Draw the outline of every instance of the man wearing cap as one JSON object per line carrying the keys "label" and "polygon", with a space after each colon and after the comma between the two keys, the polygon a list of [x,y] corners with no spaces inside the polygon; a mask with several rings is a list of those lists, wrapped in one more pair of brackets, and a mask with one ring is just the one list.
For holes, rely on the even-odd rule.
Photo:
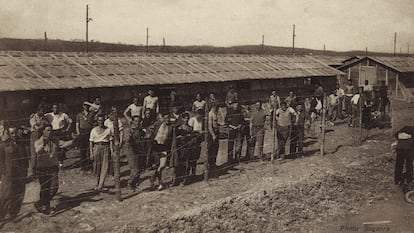
{"label": "man wearing cap", "polygon": [[95,112],[89,110],[90,107],[86,100],[83,104],[83,110],[77,114],[76,119],[76,131],[79,136],[78,139],[78,144],[80,151],[80,162],[81,170],[88,170],[89,167],[91,163],[88,156],[87,156],[89,149],[89,137],[91,130],[93,127],[93,123],[95,115]]}

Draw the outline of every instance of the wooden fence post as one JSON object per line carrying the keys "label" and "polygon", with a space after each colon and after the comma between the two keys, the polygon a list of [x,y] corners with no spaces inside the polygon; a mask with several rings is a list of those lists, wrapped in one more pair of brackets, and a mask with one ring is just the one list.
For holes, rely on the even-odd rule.
{"label": "wooden fence post", "polygon": [[320,152],[323,157],[325,154],[325,131],[326,123],[325,125],[326,115],[326,103],[327,105],[326,96],[324,92],[322,102],[322,111],[321,128],[321,145]]}
{"label": "wooden fence post", "polygon": [[117,201],[122,201],[121,193],[120,178],[120,134],[118,120],[118,115],[117,110],[118,109],[114,108],[112,110],[112,114],[114,114],[113,126],[114,128],[114,137],[113,141],[114,151],[114,156],[113,160],[114,164],[115,187],[115,192]]}
{"label": "wooden fence post", "polygon": [[[395,126],[395,121],[393,111],[393,103],[392,104],[390,100],[390,113],[391,129],[391,136],[395,135],[394,134]],[[393,102],[395,101],[391,101]]]}
{"label": "wooden fence post", "polygon": [[276,122],[276,108],[273,107],[272,122],[272,148],[271,157],[271,161],[274,161],[274,159],[276,156],[277,144],[276,146],[277,140]]}
{"label": "wooden fence post", "polygon": [[[205,155],[204,168],[204,181],[208,181],[209,179],[209,165],[208,142],[208,136],[209,132],[208,125],[208,117],[209,109],[208,111],[208,106],[206,103],[205,107],[204,126],[204,143],[205,145],[201,148],[203,149],[202,154]],[[219,135],[216,136],[219,137]]]}
{"label": "wooden fence post", "polygon": [[362,145],[362,125],[363,109],[364,100],[363,96],[364,98],[363,91],[363,87],[360,87],[360,91],[358,92],[360,92],[359,105],[359,138],[358,136],[359,140],[359,145]]}

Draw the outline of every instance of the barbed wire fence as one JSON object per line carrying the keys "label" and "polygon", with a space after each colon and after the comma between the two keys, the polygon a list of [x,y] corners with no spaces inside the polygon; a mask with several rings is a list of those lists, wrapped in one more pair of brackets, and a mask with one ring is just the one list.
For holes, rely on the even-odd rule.
{"label": "barbed wire fence", "polygon": [[[337,151],[338,146],[354,146],[354,143],[343,145],[339,142],[335,142],[336,149],[327,148],[325,141],[330,125],[334,126],[327,118],[328,108],[329,103],[325,94],[321,100],[322,107],[317,116],[310,124],[309,130],[306,133],[305,138],[311,135],[319,144],[319,151],[322,156]],[[168,156],[170,156],[175,153],[183,153],[197,149],[201,147],[201,151],[198,165],[204,165],[204,180],[207,181],[214,177],[211,173],[211,169],[209,166],[207,151],[207,139],[208,129],[207,125],[208,109],[206,108],[204,119],[204,128],[199,137],[203,137],[201,144],[195,144],[190,141],[184,143],[175,148],[174,151],[170,150]],[[274,117],[273,124],[269,131],[269,117],[266,121],[267,130],[262,131],[264,135],[258,135],[263,136],[270,134],[270,143],[263,142],[263,148],[267,148],[271,147],[270,161],[269,165],[275,166],[274,161],[276,157],[276,152],[279,146],[277,138],[277,122]],[[115,193],[118,201],[122,200],[121,186],[120,182],[121,178],[120,171],[120,165],[119,159],[126,154],[121,154],[121,147],[116,147],[114,153],[113,161],[115,166]],[[358,106],[359,110],[358,115],[359,127],[350,127],[352,138],[357,139],[360,146],[363,142],[364,134],[362,127],[362,114],[363,95],[362,95]],[[219,173],[228,170],[236,165],[227,162],[218,167],[214,172]],[[89,160],[88,156],[87,158],[76,162],[65,168],[71,169]],[[181,166],[188,167],[188,156],[183,156],[186,158],[178,162],[175,166]],[[185,173],[185,175],[175,177],[175,179],[183,179],[193,178],[193,175]],[[140,172],[141,174],[155,167],[147,165]],[[221,144],[228,142],[226,137],[222,132]],[[77,193],[92,192],[92,189],[81,189]],[[223,153],[227,152],[222,148],[217,156],[226,157]],[[136,157],[145,157],[146,160],[152,154],[140,154]],[[22,119],[13,119],[12,121],[20,122],[24,121],[28,122],[28,118]],[[307,96],[297,96],[297,98],[312,98],[316,96],[309,95]],[[391,120],[393,126],[394,119],[391,106],[390,110]],[[267,104],[268,98],[264,99],[256,99]],[[20,177],[23,183],[29,179],[26,177]],[[27,170],[27,167],[13,167],[17,169]],[[74,199],[64,201],[60,201],[59,204],[76,200]],[[24,197],[24,192],[13,197]],[[296,155],[290,153],[290,147],[287,155],[291,157]],[[285,143],[290,146],[290,140],[297,138],[291,138]],[[253,158],[251,161],[256,161],[261,158]],[[26,158],[17,158],[30,160],[30,155]],[[235,152],[232,148],[231,155]],[[117,123],[117,118],[113,121]],[[249,146],[247,141],[247,151]],[[227,159],[231,156],[227,154]],[[173,137],[178,136],[174,134]],[[244,144],[244,137],[242,143]],[[31,203],[24,204],[33,204]]]}

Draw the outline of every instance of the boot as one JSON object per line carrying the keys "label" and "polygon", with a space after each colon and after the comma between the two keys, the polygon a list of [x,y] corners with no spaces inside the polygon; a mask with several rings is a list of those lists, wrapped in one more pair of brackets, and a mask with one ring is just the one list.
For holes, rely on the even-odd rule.
{"label": "boot", "polygon": [[161,172],[156,173],[159,175],[157,176],[159,185],[158,187],[158,191],[160,191],[164,189],[164,184],[163,186]]}
{"label": "boot", "polygon": [[150,178],[151,187],[154,188],[155,188],[155,181],[158,177],[158,170],[155,170],[155,172]]}

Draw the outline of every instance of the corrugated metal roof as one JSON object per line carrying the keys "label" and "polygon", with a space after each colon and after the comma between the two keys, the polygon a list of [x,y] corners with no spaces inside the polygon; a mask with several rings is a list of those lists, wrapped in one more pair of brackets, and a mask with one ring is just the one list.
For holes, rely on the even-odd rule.
{"label": "corrugated metal roof", "polygon": [[385,65],[391,67],[395,69],[399,72],[401,73],[405,73],[414,72],[414,57],[373,57],[372,59],[384,64]]}
{"label": "corrugated metal roof", "polygon": [[132,53],[93,53],[88,55],[84,53],[32,52],[2,51],[0,55],[0,91],[63,89],[108,87],[144,85],[175,84],[202,82],[214,82],[256,79],[274,79],[317,76],[321,77],[334,76],[342,73],[307,56],[286,56],[234,55],[192,54],[154,54]]}
{"label": "corrugated metal roof", "polygon": [[341,66],[345,60],[349,58],[349,56],[338,56],[320,55],[312,55],[312,57],[320,61],[325,64],[329,65],[330,66]]}
{"label": "corrugated metal roof", "polygon": [[402,73],[414,73],[414,57],[373,57],[367,56],[369,57],[362,57],[357,60],[341,66],[337,68],[340,70],[348,69],[347,68],[356,64],[358,64],[367,60],[368,59],[374,61],[383,65],[397,72]]}

